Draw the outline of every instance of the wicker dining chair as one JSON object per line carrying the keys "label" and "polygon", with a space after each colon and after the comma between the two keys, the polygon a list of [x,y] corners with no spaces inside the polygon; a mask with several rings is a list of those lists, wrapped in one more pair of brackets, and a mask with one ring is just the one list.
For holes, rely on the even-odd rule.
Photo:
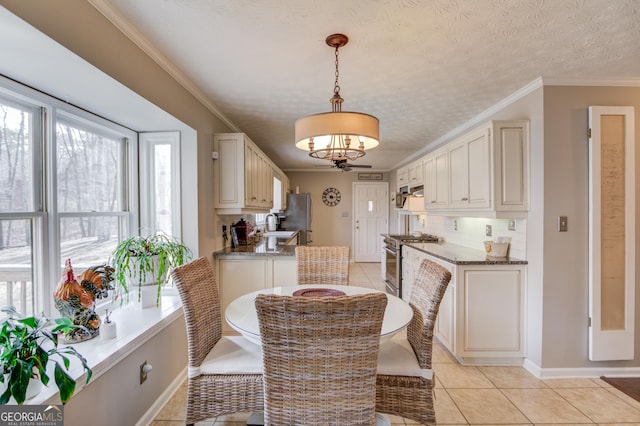
{"label": "wicker dining chair", "polygon": [[259,412],[263,410],[263,385],[262,378],[263,366],[262,355],[260,347],[240,336],[221,336],[221,312],[217,286],[213,267],[207,258],[202,257],[172,270],[171,275],[181,296],[186,323],[188,342],[188,383],[186,417],[186,423],[190,424],[216,416],[238,412]]}
{"label": "wicker dining chair", "polygon": [[400,333],[380,346],[376,392],[376,410],[383,413],[399,415],[428,425],[436,423],[433,390],[435,381],[432,369],[432,348],[434,327],[440,304],[451,278],[451,272],[434,262],[424,259],[420,265],[410,297],[410,304],[414,312],[413,318],[408,326],[406,338]]}
{"label": "wicker dining chair", "polygon": [[264,415],[265,425],[372,425],[376,423],[375,403],[376,383],[376,369],[381,327],[387,300],[385,293],[370,293],[358,295],[316,298],[258,294],[255,303],[259,321],[264,363]]}
{"label": "wicker dining chair", "polygon": [[298,284],[325,284],[348,285],[349,281],[349,247],[345,246],[297,246],[295,250],[297,265],[297,276]]}

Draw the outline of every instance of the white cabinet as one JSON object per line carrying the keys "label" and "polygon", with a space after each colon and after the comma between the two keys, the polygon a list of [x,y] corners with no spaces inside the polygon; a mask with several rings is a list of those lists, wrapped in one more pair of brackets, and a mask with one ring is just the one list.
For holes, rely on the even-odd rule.
{"label": "white cabinet", "polygon": [[448,208],[449,189],[448,162],[448,152],[445,148],[429,154],[423,161],[424,175],[424,197],[425,209],[430,210]]}
{"label": "white cabinet", "polygon": [[525,215],[529,208],[529,123],[523,119],[514,121],[491,121],[451,142],[439,150],[426,156],[424,160],[425,190],[425,208],[430,211],[442,214],[460,214],[490,217],[515,217]]}
{"label": "white cabinet", "polygon": [[407,177],[408,183],[410,188],[424,184],[423,183],[423,163],[421,159],[412,163],[407,166]]}
{"label": "white cabinet", "polygon": [[217,189],[215,199],[214,206],[219,214],[265,213],[273,207],[273,167],[275,167],[268,158],[245,134],[239,133],[214,134],[214,151],[218,152],[218,158],[214,163],[214,177]]}
{"label": "white cabinet", "polygon": [[269,160],[256,145],[245,137],[244,145],[245,177],[245,194],[244,201],[245,207],[251,207],[271,209],[273,205],[273,172],[272,166]]}
{"label": "white cabinet", "polygon": [[491,201],[491,158],[490,129],[482,128],[476,131],[466,135],[448,148],[449,170],[449,208],[489,208]]}
{"label": "white cabinet", "polygon": [[288,176],[284,173],[283,172],[281,176],[282,178],[282,190],[281,194],[282,198],[282,203],[281,210],[286,210],[287,206],[287,198],[286,194],[289,193],[290,187],[290,182]]}
{"label": "white cabinet", "polygon": [[397,169],[396,174],[397,188],[404,187],[408,187],[409,181],[408,173],[408,169],[407,167],[404,167]]}
{"label": "white cabinet", "polygon": [[297,261],[295,256],[280,257],[271,259],[273,267],[273,279],[272,286],[276,287],[279,286],[290,286],[297,285]]}
{"label": "white cabinet", "polygon": [[495,199],[495,209],[499,211],[529,211],[529,179],[530,169],[529,146],[529,121],[498,121],[492,123],[492,134],[494,147],[493,158],[494,178],[493,182]]}
{"label": "white cabinet", "polygon": [[259,256],[231,255],[217,258],[216,263],[217,279],[221,303],[223,330],[225,334],[235,333],[224,319],[224,312],[228,304],[238,297],[254,291],[280,286],[297,286],[297,264],[295,256]]}
{"label": "white cabinet", "polygon": [[257,258],[247,259],[246,255],[239,258],[233,259],[224,258],[218,260],[217,271],[222,314],[222,332],[229,333],[234,331],[224,320],[224,311],[229,303],[241,296],[250,292],[268,288],[268,258]]}
{"label": "white cabinet", "polygon": [[526,275],[526,265],[498,265],[494,264],[458,265],[450,263],[421,251],[404,245],[402,249],[403,281],[403,299],[407,301],[422,259],[428,259],[442,266],[451,272],[452,277],[441,303],[435,325],[434,334],[438,341],[463,364],[488,365],[520,365],[524,359],[525,337],[524,316]]}
{"label": "white cabinet", "polygon": [[453,275],[441,302],[435,324],[434,334],[443,346],[448,349],[451,353],[455,353],[455,349],[456,323],[455,319],[456,311],[456,291],[455,268],[453,264],[444,261],[428,254],[422,252],[422,259],[428,259],[438,264],[448,270]]}
{"label": "white cabinet", "polygon": [[402,283],[401,287],[402,291],[401,297],[404,301],[409,302],[411,292],[415,278],[415,273],[419,265],[421,255],[419,251],[405,245],[401,247],[402,255],[401,265],[402,271],[401,275]]}
{"label": "white cabinet", "polygon": [[515,363],[520,364],[524,356],[524,271],[522,267],[512,267],[504,266],[499,268],[475,267],[460,268],[457,275],[458,284],[457,305],[465,308],[459,311],[456,320],[462,325],[457,328],[464,332],[458,336],[455,354],[469,363],[484,363],[487,359],[500,360],[504,363]]}

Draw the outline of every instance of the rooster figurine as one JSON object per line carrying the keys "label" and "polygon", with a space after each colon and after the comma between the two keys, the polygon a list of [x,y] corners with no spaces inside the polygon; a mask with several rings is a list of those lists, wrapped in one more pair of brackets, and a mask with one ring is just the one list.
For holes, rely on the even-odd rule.
{"label": "rooster figurine", "polygon": [[81,283],[75,277],[71,264],[71,260],[67,259],[65,263],[65,269],[61,280],[53,295],[56,308],[62,315],[71,319],[73,323],[82,327],[74,330],[63,336],[63,342],[68,343],[74,343],[88,340],[98,335],[101,322],[99,315],[94,310],[96,297],[101,298],[106,296],[108,291],[111,287],[109,283],[112,279],[113,269],[105,264],[88,269],[79,276]]}

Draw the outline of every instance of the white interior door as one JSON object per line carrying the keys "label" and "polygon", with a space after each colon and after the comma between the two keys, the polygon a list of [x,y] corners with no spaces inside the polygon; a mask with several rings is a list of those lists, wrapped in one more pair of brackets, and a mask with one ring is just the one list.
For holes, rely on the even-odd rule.
{"label": "white interior door", "polygon": [[353,257],[355,262],[381,262],[380,250],[383,244],[381,234],[386,233],[388,229],[389,201],[389,194],[388,183],[384,182],[371,183],[357,182],[353,182],[353,200],[354,204],[353,209]]}
{"label": "white interior door", "polygon": [[635,198],[634,107],[589,107],[589,126],[591,130],[589,149],[589,251],[590,258],[589,273],[589,360],[634,360],[635,282]]}

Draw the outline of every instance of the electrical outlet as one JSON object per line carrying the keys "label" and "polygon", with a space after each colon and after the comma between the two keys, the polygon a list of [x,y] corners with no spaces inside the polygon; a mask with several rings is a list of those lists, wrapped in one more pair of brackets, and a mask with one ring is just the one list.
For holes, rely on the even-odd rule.
{"label": "electrical outlet", "polygon": [[510,219],[508,223],[508,230],[511,231],[516,231],[516,220],[514,219]]}
{"label": "electrical outlet", "polygon": [[491,237],[492,235],[492,225],[486,225],[485,231],[486,235],[486,236]]}
{"label": "electrical outlet", "polygon": [[457,224],[457,220],[454,219],[453,224],[453,230],[456,231],[457,231],[458,228]]}

